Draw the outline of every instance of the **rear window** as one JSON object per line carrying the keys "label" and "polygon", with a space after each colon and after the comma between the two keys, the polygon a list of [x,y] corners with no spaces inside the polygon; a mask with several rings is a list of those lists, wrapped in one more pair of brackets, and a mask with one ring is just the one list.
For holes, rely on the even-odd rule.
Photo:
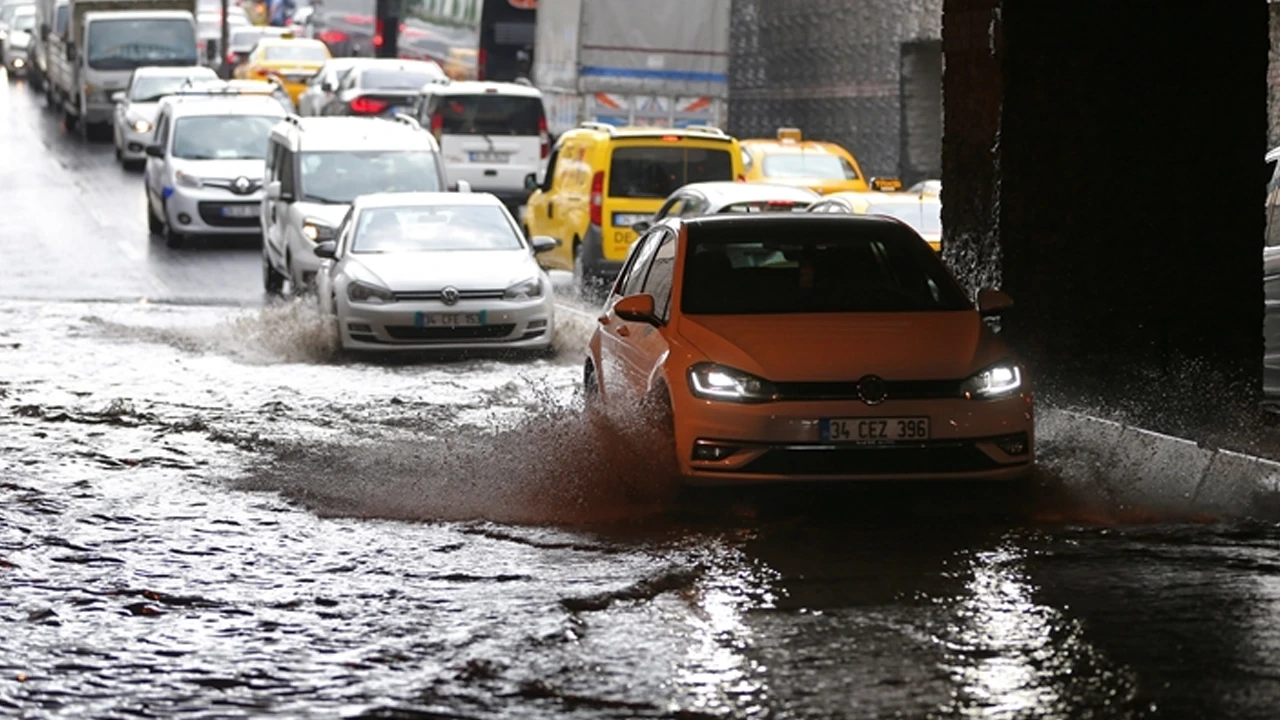
{"label": "rear window", "polygon": [[436,110],[443,120],[443,133],[458,135],[482,135],[535,136],[541,132],[544,109],[540,98],[535,97],[494,94],[454,95],[442,97]]}
{"label": "rear window", "polygon": [[750,214],[771,212],[789,212],[802,213],[807,211],[810,203],[781,200],[771,200],[767,201],[756,201],[732,203],[724,206],[719,211],[720,213],[741,214]]}
{"label": "rear window", "polygon": [[852,228],[847,223],[805,223],[802,228],[770,222],[755,226],[691,227],[689,233],[681,308],[687,314],[750,314],[959,311],[971,307],[954,279],[927,245],[905,228],[892,226]]}
{"label": "rear window", "polygon": [[734,181],[732,155],[727,148],[723,150],[672,146],[619,147],[613,151],[608,192],[611,197],[630,198],[666,198],[678,189],[690,183],[710,181]]}
{"label": "rear window", "polygon": [[854,167],[844,158],[826,152],[816,151],[803,153],[777,153],[766,155],[763,161],[763,175],[770,178],[779,178],[839,180],[856,180],[859,176]]}
{"label": "rear window", "polygon": [[941,203],[936,201],[924,200],[917,203],[894,203],[870,204],[866,211],[867,215],[882,215],[896,218],[906,223],[923,235],[941,235]]}
{"label": "rear window", "polygon": [[323,45],[296,45],[295,44],[272,46],[265,49],[265,60],[270,61],[287,61],[320,62],[328,60],[330,56]]}
{"label": "rear window", "polygon": [[439,74],[416,69],[396,69],[376,68],[363,71],[360,77],[360,86],[365,89],[380,90],[418,90],[431,80],[439,77]]}

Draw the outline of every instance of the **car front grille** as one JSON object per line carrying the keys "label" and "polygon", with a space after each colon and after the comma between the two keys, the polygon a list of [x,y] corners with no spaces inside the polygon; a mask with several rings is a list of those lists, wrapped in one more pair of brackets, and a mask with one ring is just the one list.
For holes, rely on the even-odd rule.
{"label": "car front grille", "polygon": [[515,324],[497,324],[493,325],[454,327],[435,327],[421,328],[413,326],[386,326],[385,330],[390,337],[397,341],[408,342],[459,342],[505,338],[511,334],[515,328]]}
{"label": "car front grille", "polygon": [[736,473],[779,475],[841,476],[848,477],[901,474],[921,475],[987,471],[1002,467],[972,442],[938,442],[921,444],[843,447],[837,446],[799,446],[772,448],[744,466],[731,470]]}
{"label": "car front grille", "polygon": [[[859,382],[782,382],[775,384],[780,400],[853,400],[860,399]],[[959,398],[964,397],[962,389],[964,380],[922,380],[918,381],[888,381],[884,383],[886,394],[884,400],[909,400]]]}
{"label": "car front grille", "polygon": [[258,216],[244,217],[226,217],[221,214],[221,208],[231,206],[257,206],[259,202],[234,202],[230,203],[224,202],[198,202],[198,210],[201,218],[206,224],[216,227],[257,227],[261,224]]}
{"label": "car front grille", "polygon": [[[422,291],[420,292],[403,292],[395,293],[395,300],[400,301],[442,301],[442,291]],[[458,300],[491,299],[502,299],[504,295],[504,290],[459,290],[458,295]]]}

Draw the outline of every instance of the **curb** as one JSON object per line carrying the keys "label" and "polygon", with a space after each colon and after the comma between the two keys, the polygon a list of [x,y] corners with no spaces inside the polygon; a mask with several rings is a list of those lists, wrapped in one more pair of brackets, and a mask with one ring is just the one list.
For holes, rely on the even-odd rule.
{"label": "curb", "polygon": [[1049,408],[1039,410],[1036,431],[1040,466],[1073,484],[1100,490],[1122,504],[1140,504],[1151,509],[1195,509],[1200,511],[1238,513],[1248,512],[1264,497],[1280,493],[1280,462],[1229,450],[1209,448],[1184,438],[1158,433],[1073,411]]}

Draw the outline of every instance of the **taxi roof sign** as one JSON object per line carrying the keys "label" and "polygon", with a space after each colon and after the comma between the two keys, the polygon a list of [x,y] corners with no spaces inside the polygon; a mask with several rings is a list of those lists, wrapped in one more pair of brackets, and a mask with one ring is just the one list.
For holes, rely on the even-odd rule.
{"label": "taxi roof sign", "polygon": [[876,177],[871,179],[870,185],[874,191],[883,192],[896,192],[902,190],[903,184],[901,180],[896,178],[890,178]]}
{"label": "taxi roof sign", "polygon": [[783,127],[778,129],[777,134],[777,139],[782,142],[801,142],[803,138],[801,130],[793,127]]}

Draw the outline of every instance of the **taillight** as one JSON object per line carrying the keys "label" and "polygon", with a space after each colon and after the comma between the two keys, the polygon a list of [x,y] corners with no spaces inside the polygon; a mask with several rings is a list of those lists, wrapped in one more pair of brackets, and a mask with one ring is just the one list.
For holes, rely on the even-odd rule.
{"label": "taillight", "polygon": [[444,124],[444,118],[443,113],[437,112],[432,114],[430,124],[430,130],[436,137],[438,141],[442,135]]}
{"label": "taillight", "polygon": [[375,48],[379,48],[383,46],[384,42],[384,29],[383,20],[379,18],[375,23],[375,33],[372,40],[372,43]]}
{"label": "taillight", "polygon": [[350,103],[350,107],[353,112],[357,114],[379,114],[389,106],[388,102],[364,97],[358,97]]}
{"label": "taillight", "polygon": [[545,116],[541,116],[538,122],[538,129],[541,147],[540,150],[540,158],[547,159],[550,153],[550,138],[548,130],[548,125]]}
{"label": "taillight", "polygon": [[480,48],[477,55],[477,75],[476,79],[482,81],[486,79],[487,55],[487,49],[483,48]]}
{"label": "taillight", "polygon": [[330,29],[319,33],[316,37],[327,45],[339,45],[345,42],[349,39],[347,34],[337,30]]}
{"label": "taillight", "polygon": [[597,172],[593,175],[592,182],[590,200],[590,222],[595,225],[602,226],[603,208],[604,172]]}
{"label": "taillight", "polygon": [[232,52],[228,52],[226,56],[226,63],[229,65],[234,65],[237,61],[237,57],[236,53]]}
{"label": "taillight", "polygon": [[735,181],[736,182],[746,182],[746,178],[742,175],[738,175]]}
{"label": "taillight", "polygon": [[270,69],[263,68],[259,68],[256,72],[258,76],[264,78],[268,77],[271,73]]}

